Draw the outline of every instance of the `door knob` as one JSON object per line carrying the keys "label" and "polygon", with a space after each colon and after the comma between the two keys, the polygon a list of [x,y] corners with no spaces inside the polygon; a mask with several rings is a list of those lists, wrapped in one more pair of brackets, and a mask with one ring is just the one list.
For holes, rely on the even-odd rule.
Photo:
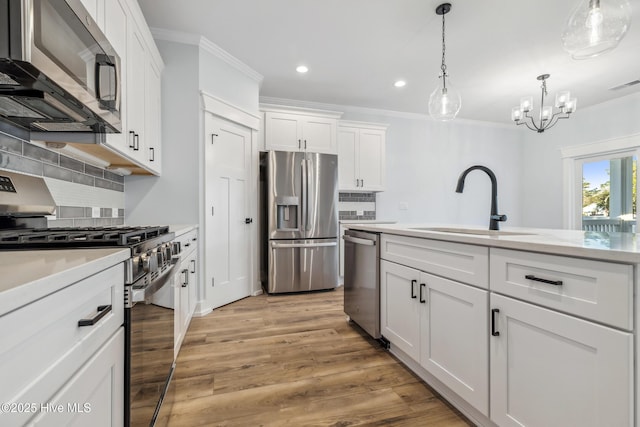
{"label": "door knob", "polygon": [[250,224],[254,221],[253,220],[252,218],[245,218],[245,224]]}

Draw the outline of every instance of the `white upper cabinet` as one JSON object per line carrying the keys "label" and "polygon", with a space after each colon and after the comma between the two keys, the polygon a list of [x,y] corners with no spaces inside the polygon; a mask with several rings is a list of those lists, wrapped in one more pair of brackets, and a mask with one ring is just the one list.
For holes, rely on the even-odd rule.
{"label": "white upper cabinet", "polygon": [[383,191],[385,184],[385,156],[386,134],[387,125],[373,123],[340,121],[338,128],[339,181],[339,190],[344,191]]}
{"label": "white upper cabinet", "polygon": [[[161,75],[163,64],[156,46],[136,0],[81,0],[120,57],[121,112],[122,132],[117,134],[106,134],[105,147],[139,167],[133,173],[161,175]],[[117,168],[117,157],[105,159]]]}
{"label": "white upper cabinet", "polygon": [[292,110],[280,108],[262,108],[265,113],[264,127],[265,141],[265,150],[296,151],[305,151],[322,153],[337,154],[336,132],[337,120],[342,114],[337,112],[305,109],[298,109]]}

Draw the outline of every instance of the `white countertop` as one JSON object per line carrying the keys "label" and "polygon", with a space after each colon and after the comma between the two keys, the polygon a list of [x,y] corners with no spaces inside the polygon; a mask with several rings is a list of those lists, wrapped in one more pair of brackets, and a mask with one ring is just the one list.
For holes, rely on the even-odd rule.
{"label": "white countertop", "polygon": [[344,224],[395,224],[396,222],[397,221],[377,220],[340,220],[339,223]]}
{"label": "white countertop", "polygon": [[438,228],[467,229],[485,231],[486,227],[443,224],[369,224],[360,223],[346,226],[348,228],[383,233],[471,244],[485,246],[529,251],[586,258],[609,261],[629,263],[640,263],[640,242],[639,235],[634,233],[602,232],[512,227],[502,227],[501,231],[515,234],[496,234],[490,235],[455,233],[430,230],[422,230],[418,228]]}
{"label": "white countertop", "polygon": [[36,300],[125,260],[130,257],[130,250],[121,248],[91,248],[79,249],[0,251],[0,316],[17,308]]}
{"label": "white countertop", "polygon": [[179,224],[175,225],[169,225],[170,232],[174,232],[176,237],[177,237],[186,233],[194,229],[198,228],[198,224]]}

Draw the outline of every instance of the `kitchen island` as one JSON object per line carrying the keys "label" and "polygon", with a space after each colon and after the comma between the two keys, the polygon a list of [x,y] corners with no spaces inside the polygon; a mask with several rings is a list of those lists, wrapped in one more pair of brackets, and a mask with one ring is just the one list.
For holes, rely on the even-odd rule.
{"label": "kitchen island", "polygon": [[640,258],[636,235],[628,233],[610,233],[506,227],[504,231],[491,231],[476,227],[435,224],[353,224],[348,228],[380,233],[381,332],[391,344],[391,352],[479,426],[604,425],[636,426],[638,357],[637,322],[638,265]]}

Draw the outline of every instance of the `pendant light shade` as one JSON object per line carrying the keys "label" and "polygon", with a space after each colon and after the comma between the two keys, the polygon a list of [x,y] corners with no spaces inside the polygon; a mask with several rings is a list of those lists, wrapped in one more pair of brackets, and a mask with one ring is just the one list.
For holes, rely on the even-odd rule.
{"label": "pendant light shade", "polygon": [[572,13],[565,26],[562,36],[563,48],[575,59],[587,59],[611,50],[617,46],[629,29],[631,16],[631,7],[627,0],[581,0]]}
{"label": "pendant light shade", "polygon": [[446,121],[454,119],[460,110],[461,106],[461,98],[460,94],[451,84],[447,71],[445,60],[445,16],[451,9],[451,3],[443,3],[436,8],[436,14],[442,16],[442,54],[441,71],[438,85],[435,90],[431,93],[429,101],[429,114],[434,120]]}
{"label": "pendant light shade", "polygon": [[431,93],[429,101],[429,113],[432,118],[442,121],[448,121],[454,119],[460,110],[461,106],[461,98],[460,94],[451,84],[450,79],[446,79],[446,87],[444,86],[445,82],[445,76],[443,75],[437,88]]}

